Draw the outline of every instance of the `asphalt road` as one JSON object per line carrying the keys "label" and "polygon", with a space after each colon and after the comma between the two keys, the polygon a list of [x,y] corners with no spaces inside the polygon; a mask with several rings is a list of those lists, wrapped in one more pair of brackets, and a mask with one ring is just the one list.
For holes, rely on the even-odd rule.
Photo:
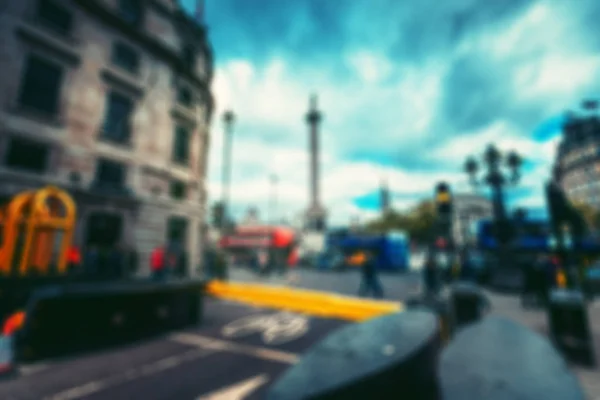
{"label": "asphalt road", "polygon": [[[228,399],[260,399],[271,384],[313,344],[345,323],[340,321],[297,316],[215,300],[208,300],[203,326],[131,345],[68,359],[22,367],[20,376],[12,380],[0,381],[0,399],[64,400],[79,399],[142,399],[146,400],[161,399]],[[353,295],[357,292],[361,277],[355,273],[324,273],[300,271],[296,286]],[[540,310],[523,310],[515,296],[488,293],[492,302],[494,313],[508,317],[546,334],[545,316]],[[420,292],[419,274],[409,273],[404,275],[382,275],[381,279],[388,299],[403,300]],[[600,400],[600,371],[573,367],[591,400]],[[233,270],[231,278],[240,281],[260,281],[275,285],[290,285],[283,277],[260,278],[244,270]],[[596,341],[596,352],[600,351],[600,302],[590,306],[590,318]],[[250,316],[252,327],[246,321],[238,322]]]}
{"label": "asphalt road", "polygon": [[[236,268],[229,273],[232,280],[246,282],[259,282],[277,285],[295,286],[297,287],[338,293],[351,296],[356,296],[359,288],[361,279],[358,271],[336,272],[321,272],[299,269],[296,273],[299,278],[296,282],[290,283],[287,277],[274,274],[268,277],[262,277],[246,269]],[[403,274],[393,273],[384,273],[380,274],[380,279],[387,300],[394,300],[403,301],[410,297],[420,293],[421,287],[421,275],[417,272],[408,272]]]}
{"label": "asphalt road", "polygon": [[[175,333],[159,338],[119,348],[69,359],[22,367],[20,377],[0,382],[0,399],[63,400],[86,399],[142,399],[146,400],[161,399],[260,399],[274,380],[314,343],[346,322],[319,319],[255,308],[209,299],[206,309],[205,321],[201,327]],[[230,324],[250,316],[251,320],[237,326]]]}

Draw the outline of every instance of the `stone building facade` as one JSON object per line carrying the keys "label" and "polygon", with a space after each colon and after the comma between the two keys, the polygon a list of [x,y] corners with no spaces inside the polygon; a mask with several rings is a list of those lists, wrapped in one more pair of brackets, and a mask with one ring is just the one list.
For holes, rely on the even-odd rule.
{"label": "stone building facade", "polygon": [[149,253],[156,246],[175,239],[187,248],[189,265],[195,267],[200,261],[202,228],[205,216],[206,196],[205,180],[213,99],[209,89],[213,73],[212,52],[207,40],[205,28],[186,15],[175,0],[6,0],[0,8],[0,165],[0,200],[6,201],[17,192],[50,184],[66,188],[77,202],[76,244],[84,248],[88,246],[125,246],[138,251],[140,273],[148,272]]}
{"label": "stone building facade", "polygon": [[491,201],[481,195],[465,193],[466,194],[454,194],[453,199],[452,232],[454,242],[459,246],[468,245],[471,237],[471,226],[479,220],[491,218],[493,214],[493,210]]}
{"label": "stone building facade", "polygon": [[559,184],[571,201],[587,204],[600,209],[600,119],[596,111],[578,115],[572,113],[568,114],[562,132],[561,140],[559,144],[555,162],[555,173]]}

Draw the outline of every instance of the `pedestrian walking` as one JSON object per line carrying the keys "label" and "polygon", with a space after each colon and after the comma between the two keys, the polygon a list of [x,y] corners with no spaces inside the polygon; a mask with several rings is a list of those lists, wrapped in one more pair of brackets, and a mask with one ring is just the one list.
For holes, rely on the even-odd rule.
{"label": "pedestrian walking", "polygon": [[380,282],[375,262],[375,253],[365,251],[361,253],[360,259],[361,263],[361,282],[359,290],[359,296],[364,297],[371,294],[376,298],[384,298],[384,293],[383,288]]}
{"label": "pedestrian walking", "polygon": [[434,252],[431,251],[427,254],[423,270],[423,275],[424,291],[426,296],[433,296],[437,295],[439,289],[438,278],[438,274],[437,261]]}
{"label": "pedestrian walking", "polygon": [[475,272],[475,268],[470,256],[469,252],[464,248],[460,253],[459,257],[460,263],[460,276],[459,280],[467,282],[475,282],[476,280]]}
{"label": "pedestrian walking", "polygon": [[111,279],[119,280],[125,278],[125,257],[124,250],[122,246],[115,246],[110,249],[107,256],[108,258],[108,265],[110,269],[109,274]]}
{"label": "pedestrian walking", "polygon": [[91,243],[87,248],[84,254],[84,263],[83,261],[84,275],[89,276],[98,277],[100,273],[100,252],[99,247]]}
{"label": "pedestrian walking", "polygon": [[166,251],[164,246],[158,246],[152,251],[151,256],[150,264],[153,279],[157,281],[161,281],[167,279],[167,267],[165,257],[166,259]]}
{"label": "pedestrian walking", "polygon": [[299,275],[296,270],[296,267],[298,263],[299,259],[298,249],[296,248],[291,249],[287,260],[287,264],[289,269],[287,280],[289,284],[293,285],[299,283],[300,279]]}
{"label": "pedestrian walking", "polygon": [[524,279],[521,298],[521,305],[526,308],[538,303],[543,300],[543,292],[541,284],[540,276],[543,276],[543,273],[545,258],[543,254],[538,254],[536,258],[530,262],[523,263],[523,269]]}

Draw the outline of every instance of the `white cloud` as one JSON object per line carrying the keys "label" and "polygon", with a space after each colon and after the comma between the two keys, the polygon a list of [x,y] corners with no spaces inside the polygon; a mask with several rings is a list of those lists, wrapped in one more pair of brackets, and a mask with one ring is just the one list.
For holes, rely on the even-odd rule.
{"label": "white cloud", "polygon": [[[448,132],[437,132],[432,125],[440,114],[439,106],[443,98],[443,81],[451,64],[431,57],[420,65],[393,63],[375,50],[362,48],[345,54],[346,64],[353,68],[357,79],[340,84],[340,79],[316,65],[310,70],[287,64],[284,59],[275,59],[260,68],[246,60],[232,60],[217,66],[213,88],[217,103],[210,160],[209,187],[211,202],[220,195],[220,179],[223,138],[220,117],[225,109],[233,109],[237,117],[234,131],[232,193],[232,207],[238,218],[248,206],[257,206],[265,216],[270,194],[269,175],[275,173],[281,178],[277,186],[278,214],[290,218],[308,205],[308,138],[305,118],[310,94],[318,90],[320,107],[325,114],[321,129],[322,197],[334,223],[346,223],[354,216],[367,217],[373,213],[357,209],[351,199],[378,189],[381,178],[386,177],[393,193],[399,195],[394,204],[405,209],[421,196],[429,196],[436,182],[447,179],[456,191],[468,190],[467,177],[460,167],[468,155],[481,155],[488,143],[494,143],[502,150],[516,150],[537,167],[525,175],[521,186],[536,187],[536,195],[523,202],[529,204],[543,204],[541,183],[547,179],[555,151],[556,139],[542,145],[501,114],[497,121],[478,131],[468,132],[443,143],[436,141],[422,157],[456,166],[446,171],[425,172],[352,159],[348,156],[360,150],[366,153],[389,152],[393,149],[419,148],[437,135],[444,138]],[[515,106],[543,101],[551,113],[568,103],[575,102],[578,94],[590,81],[600,65],[600,57],[579,55],[578,38],[573,36],[572,21],[552,3],[539,3],[514,22],[497,31],[464,41],[456,54],[477,51],[499,61],[514,60],[515,70],[514,79],[504,83],[516,88]],[[541,54],[535,61],[531,54]]]}
{"label": "white cloud", "polygon": [[377,55],[367,50],[361,50],[350,54],[347,58],[349,63],[355,70],[360,78],[367,83],[376,83],[388,77],[393,68],[392,63],[386,58],[380,55]]}
{"label": "white cloud", "polygon": [[[324,110],[324,121],[321,131],[321,188],[322,200],[330,211],[330,218],[333,224],[347,223],[354,216],[366,218],[373,213],[356,208],[352,199],[378,189],[382,177],[387,176],[394,191],[405,195],[407,199],[397,203],[401,208],[411,204],[411,196],[432,190],[437,174],[424,175],[366,162],[355,162],[347,160],[348,151],[363,147],[407,146],[419,139],[415,132],[422,133],[433,117],[435,105],[439,99],[442,70],[439,65],[421,69],[403,68],[399,74],[402,78],[393,86],[375,85],[366,86],[355,82],[342,86],[327,81],[323,75],[298,76],[292,67],[279,60],[274,60],[261,71],[245,60],[235,60],[217,67],[213,89],[217,102],[216,116],[212,134],[208,184],[210,201],[216,200],[221,194],[221,174],[223,139],[222,113],[227,109],[233,109],[236,115],[233,137],[231,207],[237,218],[250,206],[257,206],[265,216],[270,195],[269,174],[276,173],[280,179],[277,187],[278,215],[290,218],[308,205],[308,129],[304,120],[311,92],[310,81],[319,89],[319,107]],[[366,79],[384,79],[392,67],[383,63],[375,55],[363,52],[353,57],[364,70]],[[380,117],[368,122],[366,131],[349,121],[351,117],[363,114],[379,104]],[[264,128],[281,132],[279,138],[266,137]],[[399,128],[397,123],[399,119],[404,122]]]}

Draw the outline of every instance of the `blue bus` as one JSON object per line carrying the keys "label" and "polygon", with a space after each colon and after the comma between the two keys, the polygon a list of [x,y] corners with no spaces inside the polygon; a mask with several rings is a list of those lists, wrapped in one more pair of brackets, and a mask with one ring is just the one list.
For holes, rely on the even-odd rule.
{"label": "blue bus", "polygon": [[369,250],[374,251],[377,255],[376,265],[378,269],[388,271],[405,271],[409,268],[410,245],[408,237],[404,232],[398,231],[380,235],[364,235],[338,231],[327,235],[325,247],[325,250],[318,264],[320,269],[344,268],[344,259],[349,255],[361,250]]}
{"label": "blue bus", "polygon": [[[550,252],[553,248],[554,244],[552,238],[550,224],[547,220],[537,219],[530,219],[517,223],[517,234],[512,247],[522,252]],[[497,249],[498,244],[493,232],[493,222],[490,220],[482,220],[475,223],[474,230],[471,234],[476,244],[477,248],[483,251],[492,251]],[[600,252],[600,243],[597,237],[590,235],[586,235],[578,245],[578,250],[595,254]]]}
{"label": "blue bus", "polygon": [[[545,252],[550,250],[550,226],[547,220],[535,219],[528,219],[517,224],[517,234],[513,244],[514,248],[518,249],[525,252]],[[472,235],[478,249],[485,251],[492,251],[497,249],[498,245],[496,238],[494,237],[493,224],[493,220],[478,220],[474,225],[474,231]]]}

